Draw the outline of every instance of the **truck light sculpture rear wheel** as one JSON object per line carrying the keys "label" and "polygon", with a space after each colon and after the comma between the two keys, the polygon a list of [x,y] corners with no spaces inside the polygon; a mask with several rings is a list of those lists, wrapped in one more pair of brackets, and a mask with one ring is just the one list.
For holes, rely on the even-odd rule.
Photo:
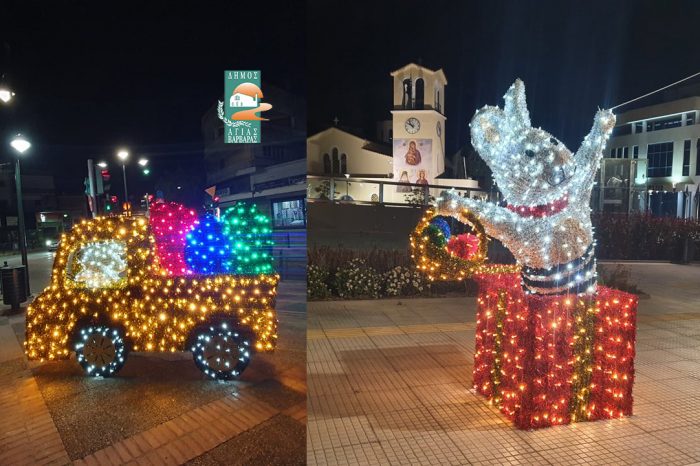
{"label": "truck light sculpture rear wheel", "polygon": [[81,329],[79,337],[75,346],[76,355],[78,363],[82,366],[86,373],[91,376],[100,376],[107,377],[115,374],[123,367],[126,357],[126,346],[119,329],[102,326],[88,326]]}
{"label": "truck light sculpture rear wheel", "polygon": [[229,324],[224,322],[215,326],[214,325],[198,330],[191,348],[195,364],[205,374],[214,379],[227,380],[238,377],[249,364],[251,356],[250,340]]}

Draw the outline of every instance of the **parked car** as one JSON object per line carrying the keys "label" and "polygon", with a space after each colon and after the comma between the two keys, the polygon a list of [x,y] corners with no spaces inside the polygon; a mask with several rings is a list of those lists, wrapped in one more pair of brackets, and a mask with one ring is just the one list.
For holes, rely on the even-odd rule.
{"label": "parked car", "polygon": [[271,351],[275,348],[277,320],[275,311],[276,289],[279,277],[275,274],[245,275],[220,274],[212,275],[184,274],[180,276],[169,275],[159,266],[155,241],[146,218],[119,216],[85,220],[63,236],[57,250],[50,284],[30,305],[27,310],[25,351],[30,360],[49,360],[66,359],[75,351],[77,361],[89,376],[109,376],[117,373],[123,366],[130,351],[191,351],[196,365],[207,376],[217,379],[229,379],[242,374],[255,351]]}
{"label": "parked car", "polygon": [[45,241],[45,245],[47,248],[47,250],[52,252],[57,251],[57,250],[59,246],[59,239],[55,238],[53,239],[46,239]]}

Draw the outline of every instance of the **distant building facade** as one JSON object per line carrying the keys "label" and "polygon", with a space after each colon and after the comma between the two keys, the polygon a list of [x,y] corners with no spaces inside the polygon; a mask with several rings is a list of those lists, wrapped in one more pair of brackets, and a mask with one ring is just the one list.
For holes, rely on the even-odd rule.
{"label": "distant building facade", "polygon": [[[269,85],[264,85],[266,99],[274,106],[263,115],[270,120],[261,122],[262,143],[258,144],[224,144],[224,124],[218,117],[215,104],[203,116],[201,125],[204,142],[204,156],[207,187],[215,186],[221,209],[233,205],[239,201],[254,202],[260,211],[271,216],[276,245],[274,252],[278,271],[285,277],[305,277],[306,255],[306,103],[303,98]],[[253,106],[247,100],[243,106]]]}
{"label": "distant building facade", "polygon": [[305,102],[302,98],[268,85],[265,89],[266,95],[273,108],[264,115],[270,120],[262,122],[262,144],[224,144],[224,125],[217,115],[216,105],[212,106],[202,118],[202,129],[204,140],[204,155],[207,186],[216,186],[216,193],[220,198],[220,206],[225,207],[241,200],[254,201],[262,211],[272,216],[275,229],[296,229],[305,227],[305,202],[306,186],[305,141],[306,123]]}
{"label": "distant building facade", "polygon": [[478,182],[470,179],[444,179],[446,163],[445,148],[445,132],[444,95],[447,80],[442,70],[431,70],[418,64],[410,63],[390,73],[392,80],[392,107],[387,109],[391,115],[391,119],[376,123],[376,141],[372,141],[360,135],[358,131],[336,125],[308,137],[307,143],[307,161],[309,177],[309,199],[325,200],[329,199],[365,203],[413,204],[430,195],[437,196],[442,188],[421,189],[425,184],[461,188],[466,191],[479,189]]}
{"label": "distant building facade", "polygon": [[[685,97],[631,110],[617,115],[617,124],[609,141],[599,179],[599,188],[604,194],[597,199],[597,209],[602,210],[613,210],[618,200],[611,199],[604,193],[610,189],[618,194],[625,187],[631,197],[627,201],[627,211],[644,210],[656,215],[670,215],[686,218],[698,218],[698,189],[700,183],[700,95]],[[620,159],[630,161],[621,164]]]}
{"label": "distant building facade", "polygon": [[[44,238],[55,238],[61,232],[68,228],[73,220],[87,216],[86,200],[84,196],[57,195],[53,175],[30,170],[22,169],[22,188],[23,208],[27,233],[27,242],[29,247],[41,247]],[[14,165],[0,166],[0,250],[18,250],[18,223],[16,190],[14,178]],[[54,216],[61,219],[59,229],[54,222],[50,226],[43,220]]]}

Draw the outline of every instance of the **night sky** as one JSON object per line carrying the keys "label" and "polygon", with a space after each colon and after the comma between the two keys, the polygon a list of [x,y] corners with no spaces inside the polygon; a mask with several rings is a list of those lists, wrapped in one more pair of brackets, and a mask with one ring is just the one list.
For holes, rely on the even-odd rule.
{"label": "night sky", "polygon": [[[81,193],[87,157],[112,161],[113,190],[121,196],[121,175],[116,169],[116,148],[126,145],[135,156],[146,155],[152,162],[151,181],[142,181],[139,187],[135,162],[128,177],[131,190],[152,191],[153,180],[178,168],[203,175],[201,118],[207,109],[223,97],[223,71],[227,69],[261,69],[264,83],[270,83],[299,95],[304,95],[305,11],[301,3],[275,4],[274,8],[237,2],[189,2],[186,8],[176,2],[138,2],[128,6],[123,2],[3,2],[0,32],[0,74],[4,73],[17,94],[10,107],[0,106],[0,137],[7,139],[13,132],[22,131],[35,145],[23,163],[27,170],[53,171],[60,191]],[[7,160],[10,151],[5,143],[0,150],[0,159]],[[120,6],[107,9],[102,4]]]}
{"label": "night sky", "polygon": [[[201,116],[223,93],[222,70],[233,68],[262,69],[264,81],[301,95],[307,94],[310,134],[325,129],[337,115],[341,125],[358,128],[374,139],[374,122],[391,117],[391,71],[413,60],[431,68],[443,68],[446,74],[447,154],[451,154],[468,141],[467,124],[475,109],[486,104],[502,105],[502,95],[517,76],[525,80],[533,123],[550,131],[574,150],[588,130],[597,106],[611,106],[700,70],[699,3],[693,1],[486,2],[316,1],[262,4],[252,13],[237,2],[191,3],[186,8],[171,2],[145,2],[109,9],[90,3],[25,2],[3,3],[0,33],[0,69],[18,95],[9,107],[0,105],[0,139],[9,138],[13,132],[23,131],[35,145],[23,164],[30,170],[55,172],[59,191],[81,192],[87,157],[113,161],[114,184],[120,182],[114,154],[118,146],[127,146],[133,154],[149,156],[153,166],[152,178],[138,186],[135,167],[128,178],[135,190],[150,190],[153,180],[176,169],[202,173]],[[8,160],[10,149],[1,145],[0,159]]]}
{"label": "night sky", "polygon": [[700,71],[700,3],[695,1],[530,1],[453,1],[349,2],[312,0],[308,8],[308,80],[309,128],[311,135],[328,127],[337,114],[341,125],[363,129],[370,140],[375,138],[374,121],[391,118],[392,92],[390,72],[410,62],[419,62],[431,69],[443,68],[448,81],[446,89],[446,152],[451,155],[469,140],[468,123],[476,109],[484,105],[503,105],[502,96],[517,76],[525,81],[532,123],[551,132],[575,151],[590,128],[597,107],[609,107]]}

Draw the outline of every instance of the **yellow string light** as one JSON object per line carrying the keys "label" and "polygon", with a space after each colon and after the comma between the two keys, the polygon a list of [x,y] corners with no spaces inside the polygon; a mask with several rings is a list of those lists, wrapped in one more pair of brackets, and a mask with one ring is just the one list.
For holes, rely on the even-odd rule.
{"label": "yellow string light", "polygon": [[[30,360],[51,360],[68,358],[78,326],[84,323],[105,323],[122,328],[134,351],[184,351],[191,331],[200,325],[223,316],[238,322],[240,326],[251,330],[257,351],[269,351],[275,348],[277,336],[277,321],[274,307],[279,276],[275,274],[168,277],[161,268],[154,253],[155,242],[145,218],[119,216],[84,220],[61,238],[61,245],[56,255],[49,285],[27,309],[25,351]],[[75,274],[85,270],[83,250],[91,245],[103,245],[117,243],[125,245],[126,266],[123,277],[115,280],[97,281]],[[89,260],[99,257],[98,250]],[[120,264],[112,257],[112,263]]]}

